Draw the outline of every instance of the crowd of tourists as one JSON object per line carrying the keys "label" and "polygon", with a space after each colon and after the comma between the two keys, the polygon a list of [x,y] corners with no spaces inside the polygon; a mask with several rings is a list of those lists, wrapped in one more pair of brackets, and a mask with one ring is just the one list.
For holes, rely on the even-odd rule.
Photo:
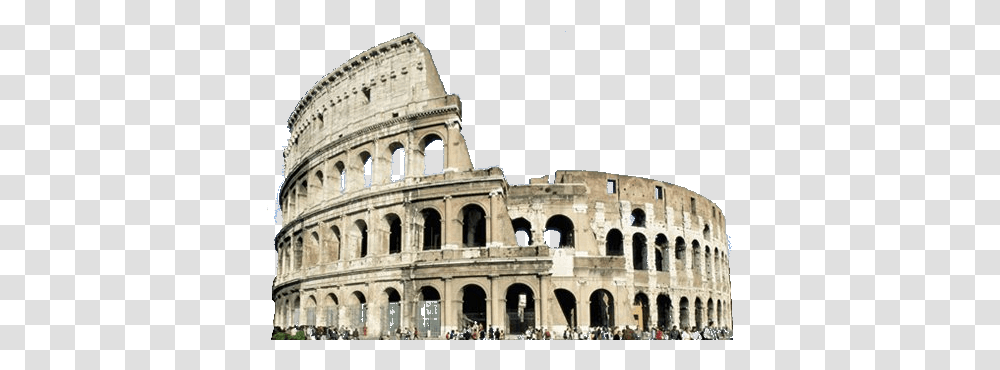
{"label": "crowd of tourists", "polygon": [[[662,326],[648,330],[640,330],[627,325],[623,327],[595,327],[587,331],[576,328],[567,328],[562,335],[562,339],[571,340],[732,340],[732,332],[726,327],[716,327],[712,321],[706,326],[700,329],[696,327],[678,329],[676,325],[668,330]],[[526,333],[526,339],[552,339],[549,331],[544,329]]]}
{"label": "crowd of tourists", "polygon": [[499,328],[496,328],[491,325],[485,325],[474,322],[458,330],[452,330],[446,333],[445,334],[445,339],[450,340],[503,340],[507,339],[503,330]]}
{"label": "crowd of tourists", "polygon": [[[658,327],[651,330],[640,330],[627,325],[622,327],[595,327],[588,330],[582,330],[578,327],[565,329],[561,335],[547,328],[529,328],[523,333],[517,333],[516,340],[551,340],[555,339],[572,340],[732,340],[732,334],[728,327],[716,327],[712,321],[706,326],[700,329],[696,327],[678,329],[676,325],[669,329]],[[318,326],[295,326],[285,329],[274,327],[271,339],[334,340],[355,340],[367,337],[367,328],[330,327]],[[505,331],[490,325],[472,323],[460,329],[447,331],[443,337],[447,340],[508,340]],[[380,334],[379,339],[388,340],[416,340],[425,339],[428,333],[422,333],[415,327],[406,327]]]}
{"label": "crowd of tourists", "polygon": [[293,326],[286,329],[275,327],[272,332],[272,339],[291,339],[314,340],[356,340],[362,338],[368,334],[366,328],[360,329],[343,326],[339,328],[334,327],[316,326],[306,325],[304,326]]}

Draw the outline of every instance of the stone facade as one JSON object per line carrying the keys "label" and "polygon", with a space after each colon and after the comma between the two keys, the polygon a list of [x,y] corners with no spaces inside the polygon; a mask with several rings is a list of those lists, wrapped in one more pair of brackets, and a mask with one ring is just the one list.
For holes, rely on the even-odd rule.
{"label": "stone facade", "polygon": [[[437,335],[475,321],[517,332],[528,326],[554,328],[558,333],[567,326],[704,326],[709,321],[732,328],[730,280],[724,216],[715,204],[692,191],[661,181],[589,171],[558,171],[550,183],[548,175],[519,186],[508,185],[500,168],[474,169],[461,130],[461,101],[446,93],[428,51],[413,34],[408,34],[379,45],[355,57],[325,77],[302,99],[287,123],[292,134],[285,152],[286,180],[279,190],[283,227],[274,239],[278,265],[272,289],[275,326],[310,325],[366,328],[370,337],[399,326],[418,327]],[[443,145],[443,173],[424,175],[426,147],[437,140]],[[394,153],[405,159],[401,176],[392,172]],[[369,180],[365,176],[366,162],[371,167]]]}

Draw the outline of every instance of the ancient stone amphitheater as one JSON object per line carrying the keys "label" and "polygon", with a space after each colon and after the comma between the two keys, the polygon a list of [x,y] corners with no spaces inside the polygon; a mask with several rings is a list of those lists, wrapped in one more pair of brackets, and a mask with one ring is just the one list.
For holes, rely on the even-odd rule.
{"label": "ancient stone amphitheater", "polygon": [[[501,168],[474,169],[462,132],[462,108],[459,96],[447,94],[428,50],[412,33],[381,44],[355,57],[321,79],[298,104],[287,122],[291,135],[284,152],[286,177],[279,194],[283,226],[274,241],[278,264],[272,292],[275,305],[274,326],[304,325],[357,327],[371,337],[400,327],[419,328],[422,337],[436,337],[474,322],[504,328],[506,333],[518,333],[529,327],[547,327],[559,333],[567,327],[623,326],[704,326],[709,322],[732,328],[730,280],[724,215],[713,202],[687,189],[662,181],[591,171],[556,171],[554,178],[531,179],[527,185],[508,185]],[[441,148],[432,155],[428,145]]]}

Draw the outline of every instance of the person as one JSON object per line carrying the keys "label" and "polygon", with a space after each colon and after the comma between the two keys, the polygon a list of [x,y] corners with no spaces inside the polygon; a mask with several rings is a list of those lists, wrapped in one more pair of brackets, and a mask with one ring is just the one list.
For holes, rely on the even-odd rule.
{"label": "person", "polygon": [[671,340],[681,340],[681,334],[676,325],[674,325],[669,335]]}
{"label": "person", "polygon": [[691,329],[691,336],[692,340],[701,340],[702,338],[701,334],[700,333],[697,329],[697,328],[693,326]]}
{"label": "person", "polygon": [[705,340],[715,340],[716,338],[715,330],[713,327],[713,322],[709,321],[708,326],[705,327],[702,332],[702,338]]}
{"label": "person", "polygon": [[690,334],[687,329],[686,327],[682,332],[681,330],[680,336],[681,340],[691,340],[692,338]]}
{"label": "person", "polygon": [[413,335],[413,339],[415,340],[419,340],[420,339],[418,327],[414,327]]}
{"label": "person", "polygon": [[664,340],[662,327],[657,327],[656,329],[655,336],[655,340]]}

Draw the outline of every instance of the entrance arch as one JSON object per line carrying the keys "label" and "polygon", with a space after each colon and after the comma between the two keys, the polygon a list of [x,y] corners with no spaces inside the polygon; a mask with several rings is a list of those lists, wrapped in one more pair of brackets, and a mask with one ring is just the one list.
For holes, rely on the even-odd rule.
{"label": "entrance arch", "polygon": [[364,294],[359,291],[356,291],[352,293],[347,309],[348,311],[348,320],[349,328],[356,328],[360,330],[364,327],[367,322],[367,302]]}
{"label": "entrance arch", "polygon": [[506,293],[506,302],[507,324],[508,322],[507,332],[512,334],[519,333],[524,333],[528,328],[532,328],[536,326],[536,318],[534,293],[531,288],[524,284],[516,283],[509,286]]}
{"label": "entrance arch", "polygon": [[441,333],[441,323],[440,319],[441,311],[440,302],[441,298],[439,293],[435,288],[428,286],[424,286],[418,292],[418,307],[415,313],[414,321],[423,336],[427,338],[439,337]]}
{"label": "entrance arch", "polygon": [[657,308],[658,318],[657,322],[659,327],[666,329],[670,329],[674,324],[673,324],[671,315],[672,311],[672,304],[671,300],[669,296],[664,294],[660,294],[657,298]]}
{"label": "entrance arch", "polygon": [[649,300],[646,294],[640,292],[635,295],[633,306],[633,316],[637,323],[637,328],[640,328],[647,331],[650,325],[649,319],[650,315],[649,304]]}
{"label": "entrance arch", "polygon": [[339,301],[336,296],[332,292],[326,296],[324,301],[325,311],[325,326],[330,327],[337,327],[339,324]]}
{"label": "entrance arch", "polygon": [[462,304],[459,317],[459,324],[461,328],[475,323],[485,323],[487,316],[487,296],[485,290],[477,285],[470,284],[463,287],[460,293]]}
{"label": "entrance arch", "polygon": [[606,290],[602,289],[597,289],[590,295],[590,327],[611,327],[615,325],[614,314],[614,299],[612,294]]}
{"label": "entrance arch", "polygon": [[462,226],[463,244],[467,247],[485,247],[487,242],[486,231],[487,216],[483,208],[475,204],[469,204],[462,208],[463,221]]}
{"label": "entrance arch", "polygon": [[577,320],[576,303],[576,299],[572,292],[565,289],[556,289],[554,293],[562,314],[561,318],[564,319],[554,323],[557,325],[565,325],[569,327],[574,328],[578,325]]}
{"label": "entrance arch", "polygon": [[700,297],[695,299],[695,326],[699,331],[703,327],[703,323],[704,309],[702,299],[701,301]]}
{"label": "entrance arch", "polygon": [[646,237],[641,233],[635,233],[632,238],[633,260],[633,270],[648,270],[647,259],[647,254]]}
{"label": "entrance arch", "polygon": [[679,314],[679,320],[681,328],[685,328],[689,329],[691,326],[689,315],[689,308],[688,310],[689,303],[687,297],[682,297],[680,301]]}
{"label": "entrance arch", "polygon": [[391,287],[384,290],[384,296],[387,304],[383,314],[384,323],[379,334],[386,332],[394,333],[396,329],[401,326],[401,297],[397,290]]}
{"label": "entrance arch", "polygon": [[554,235],[558,235],[558,241],[554,240],[546,240],[546,243],[553,248],[574,248],[574,229],[573,222],[567,217],[561,214],[557,214],[548,219],[545,226],[546,238],[551,239],[556,239]]}

